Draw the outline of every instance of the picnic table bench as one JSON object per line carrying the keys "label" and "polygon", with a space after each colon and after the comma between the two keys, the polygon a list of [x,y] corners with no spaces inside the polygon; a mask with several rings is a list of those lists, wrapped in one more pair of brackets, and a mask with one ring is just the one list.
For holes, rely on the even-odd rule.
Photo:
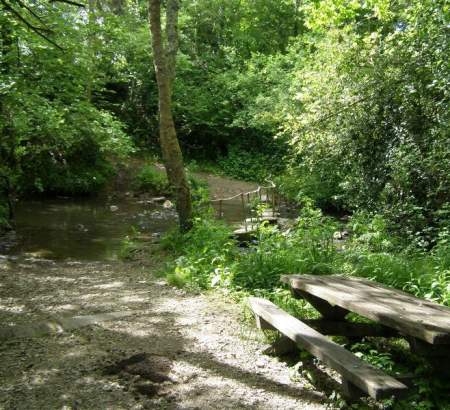
{"label": "picnic table bench", "polygon": [[[405,337],[414,351],[427,356],[438,358],[437,362],[445,363],[444,357],[450,357],[450,309],[432,302],[420,299],[406,293],[366,279],[337,276],[297,275],[286,275],[281,277],[281,281],[289,285],[294,297],[305,299],[321,314],[321,319],[309,320],[298,320],[268,301],[260,298],[250,298],[249,303],[255,315],[259,328],[277,330],[285,336],[280,345],[289,346],[286,341],[290,341],[291,348],[297,346],[308,351],[341,374],[343,381],[343,393],[352,398],[367,394],[376,399],[401,395],[408,389],[405,384],[364,362],[341,346],[328,339],[323,335],[339,335],[354,338],[366,336]],[[349,322],[345,318],[350,311],[376,322],[375,324]]]}

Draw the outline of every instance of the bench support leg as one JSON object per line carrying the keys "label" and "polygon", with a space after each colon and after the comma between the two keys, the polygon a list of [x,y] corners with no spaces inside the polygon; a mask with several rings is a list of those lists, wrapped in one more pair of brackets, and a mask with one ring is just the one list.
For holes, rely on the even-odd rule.
{"label": "bench support leg", "polygon": [[424,357],[430,364],[434,372],[438,374],[446,377],[450,377],[450,368],[448,365],[448,361],[450,358],[450,348],[447,346],[438,346],[432,345],[426,342],[419,339],[412,337],[407,338],[410,347],[410,351],[417,355]]}
{"label": "bench support leg", "polygon": [[278,330],[265,320],[259,316],[255,314],[256,325],[258,329],[263,330],[271,330],[276,331]]}
{"label": "bench support leg", "polygon": [[298,351],[298,348],[295,342],[285,336],[281,336],[278,340],[273,343],[270,347],[263,351],[264,354],[277,356],[281,356],[289,354]]}

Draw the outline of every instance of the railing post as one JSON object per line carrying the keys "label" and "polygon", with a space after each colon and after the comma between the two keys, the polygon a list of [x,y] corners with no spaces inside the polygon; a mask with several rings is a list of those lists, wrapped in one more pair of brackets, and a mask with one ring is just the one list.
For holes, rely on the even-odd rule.
{"label": "railing post", "polygon": [[245,230],[247,233],[247,226],[246,215],[245,202],[244,193],[241,193],[241,201],[243,210],[244,224]]}
{"label": "railing post", "polygon": [[275,210],[276,204],[275,193],[275,189],[276,188],[272,187],[272,216],[275,217]]}

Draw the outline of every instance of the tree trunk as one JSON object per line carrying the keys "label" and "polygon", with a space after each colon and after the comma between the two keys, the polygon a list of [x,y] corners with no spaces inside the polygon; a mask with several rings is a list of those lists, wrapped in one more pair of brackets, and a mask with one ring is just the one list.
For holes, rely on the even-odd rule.
{"label": "tree trunk", "polygon": [[[149,0],[149,15],[153,54],[159,97],[160,135],[160,145],[162,150],[162,154],[169,181],[174,188],[176,199],[176,206],[179,217],[180,227],[183,231],[189,230],[192,225],[192,209],[190,191],[184,167],[182,154],[177,137],[171,108],[172,88],[172,80],[175,73],[174,68],[175,61],[171,61],[171,67],[168,67],[168,56],[170,60],[176,55],[176,44],[169,44],[168,49],[168,54],[165,53],[161,32],[161,7],[160,0]],[[177,26],[176,21],[178,14],[178,7],[177,0],[168,0],[167,5],[168,9],[167,16],[171,19],[176,19],[168,22],[166,28],[168,41],[177,41]]]}

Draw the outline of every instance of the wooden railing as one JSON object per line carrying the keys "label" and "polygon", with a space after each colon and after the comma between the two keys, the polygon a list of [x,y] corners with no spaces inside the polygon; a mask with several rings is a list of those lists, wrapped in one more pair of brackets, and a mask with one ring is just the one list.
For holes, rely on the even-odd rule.
{"label": "wooden railing", "polygon": [[224,203],[230,201],[235,201],[240,199],[244,221],[243,221],[246,232],[248,227],[247,217],[253,218],[254,216],[256,222],[263,218],[257,213],[252,214],[253,209],[252,205],[257,202],[268,204],[273,217],[277,216],[277,208],[279,204],[279,198],[277,193],[276,186],[272,181],[268,180],[268,185],[264,185],[258,186],[258,188],[254,190],[246,192],[242,192],[233,196],[211,200],[211,203],[215,203],[218,204],[218,218],[220,219],[224,217],[223,207]]}

